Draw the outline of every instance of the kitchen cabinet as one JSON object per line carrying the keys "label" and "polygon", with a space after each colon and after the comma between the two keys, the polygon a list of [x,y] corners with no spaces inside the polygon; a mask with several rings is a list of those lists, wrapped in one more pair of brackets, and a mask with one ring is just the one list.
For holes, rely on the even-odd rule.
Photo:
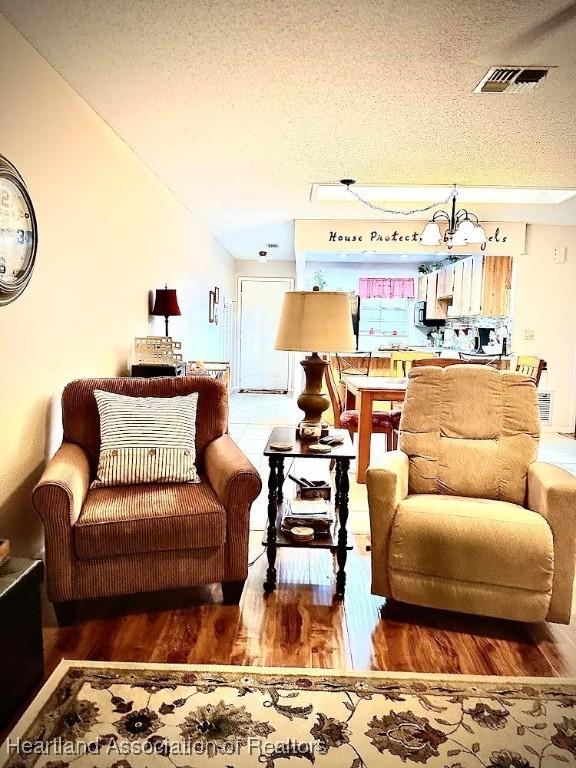
{"label": "kitchen cabinet", "polygon": [[446,274],[445,272],[445,268],[442,268],[437,271],[437,274],[436,299],[444,295],[444,287]]}
{"label": "kitchen cabinet", "polygon": [[508,316],[510,309],[510,297],[512,266],[512,257],[479,254],[464,258],[430,273],[419,276],[417,286],[417,301],[426,301],[426,318],[430,320],[452,318],[482,316],[489,317]]}
{"label": "kitchen cabinet", "polygon": [[512,257],[502,256],[488,256],[480,254],[462,259],[454,264],[454,275],[452,303],[448,310],[448,318],[481,316],[490,317],[505,316],[509,314],[512,265]]}
{"label": "kitchen cabinet", "polygon": [[454,263],[453,268],[453,291],[452,304],[448,308],[448,317],[453,318],[462,316],[461,307],[462,309],[462,287],[463,265],[463,260]]}
{"label": "kitchen cabinet", "polygon": [[462,282],[461,297],[460,312],[461,316],[468,317],[471,313],[472,274],[472,258],[467,258],[461,261],[463,265],[462,272]]}
{"label": "kitchen cabinet", "polygon": [[417,301],[426,301],[427,295],[427,284],[428,274],[423,274],[419,275],[417,283]]}
{"label": "kitchen cabinet", "polygon": [[437,298],[447,299],[452,297],[453,293],[454,275],[454,269],[452,264],[440,268],[437,280]]}
{"label": "kitchen cabinet", "polygon": [[482,299],[484,275],[484,256],[480,254],[470,258],[472,270],[471,283],[470,302],[469,311],[471,316],[476,316],[481,314],[482,308]]}
{"label": "kitchen cabinet", "polygon": [[426,312],[426,320],[445,319],[447,316],[447,302],[439,301],[437,294],[438,281],[439,271],[435,271],[427,275]]}
{"label": "kitchen cabinet", "polygon": [[510,297],[512,273],[512,257],[506,256],[483,256],[482,298],[480,315],[489,316],[507,316],[510,311]]}

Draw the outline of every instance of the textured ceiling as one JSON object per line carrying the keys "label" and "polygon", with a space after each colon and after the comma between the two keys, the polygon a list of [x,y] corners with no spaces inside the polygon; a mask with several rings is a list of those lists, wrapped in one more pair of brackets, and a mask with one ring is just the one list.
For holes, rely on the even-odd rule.
{"label": "textured ceiling", "polygon": [[[291,244],[290,218],[372,218],[369,210],[356,203],[340,205],[309,203],[310,184],[351,176],[363,183],[400,184],[458,183],[483,185],[576,187],[576,22],[559,13],[570,4],[565,0],[477,0],[473,2],[390,0],[285,0],[0,0],[0,10],[12,23],[191,209],[203,216],[236,256],[252,256],[268,242],[281,240],[276,257],[287,257]],[[547,64],[559,67],[533,95],[473,95],[472,91],[490,64]],[[536,219],[549,215],[549,209],[529,214]],[[505,216],[500,209],[493,209],[495,219]]]}

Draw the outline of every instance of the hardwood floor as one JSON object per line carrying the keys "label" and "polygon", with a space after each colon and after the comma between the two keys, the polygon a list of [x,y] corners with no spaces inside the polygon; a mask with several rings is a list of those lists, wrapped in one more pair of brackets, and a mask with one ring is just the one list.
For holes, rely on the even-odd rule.
{"label": "hardwood floor", "polygon": [[[47,603],[44,629],[46,674],[50,674],[61,658],[128,661],[390,670],[491,675],[576,676],[576,627],[543,624],[534,626],[423,609],[370,596],[370,558],[365,548],[369,537],[358,535],[348,561],[347,595],[344,603],[332,602],[333,577],[330,553],[298,549],[281,550],[278,560],[278,591],[265,598],[262,589],[266,560],[262,556],[251,568],[240,607],[219,605],[220,589],[215,586],[184,593],[140,596],[91,604],[73,627],[57,628],[51,607]],[[252,533],[252,558],[260,552],[260,532]]]}
{"label": "hardwood floor", "polygon": [[[576,677],[576,621],[569,627],[550,624],[530,625],[424,609],[377,598],[370,594],[370,555],[366,552],[369,536],[354,535],[355,548],[349,553],[347,593],[344,603],[333,602],[333,573],[330,553],[298,549],[283,549],[278,556],[278,590],[265,598],[262,587],[266,565],[265,556],[258,558],[250,571],[240,606],[221,606],[221,591],[217,585],[193,590],[94,601],[81,607],[77,622],[72,627],[58,628],[51,603],[44,599],[45,677],[49,676],[62,659],[172,663],[251,665],[261,667],[311,667],[332,669],[379,670],[511,676],[549,676]],[[261,531],[251,533],[251,561],[261,552]],[[0,733],[0,744],[25,710],[27,703]]]}

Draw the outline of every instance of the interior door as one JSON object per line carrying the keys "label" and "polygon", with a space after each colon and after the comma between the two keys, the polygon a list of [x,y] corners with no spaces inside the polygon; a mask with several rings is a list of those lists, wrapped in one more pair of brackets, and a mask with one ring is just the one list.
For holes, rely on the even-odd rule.
{"label": "interior door", "polygon": [[240,282],[239,367],[239,389],[244,390],[275,391],[288,391],[290,382],[290,353],[273,349],[285,291],[293,289],[293,281],[287,278],[269,279],[241,278]]}

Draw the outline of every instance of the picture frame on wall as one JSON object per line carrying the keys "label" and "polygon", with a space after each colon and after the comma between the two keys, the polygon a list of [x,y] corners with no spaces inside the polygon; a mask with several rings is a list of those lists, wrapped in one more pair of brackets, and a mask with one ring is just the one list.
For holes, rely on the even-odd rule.
{"label": "picture frame on wall", "polygon": [[218,314],[219,292],[219,288],[215,287],[209,291],[209,323],[212,324],[218,325]]}

